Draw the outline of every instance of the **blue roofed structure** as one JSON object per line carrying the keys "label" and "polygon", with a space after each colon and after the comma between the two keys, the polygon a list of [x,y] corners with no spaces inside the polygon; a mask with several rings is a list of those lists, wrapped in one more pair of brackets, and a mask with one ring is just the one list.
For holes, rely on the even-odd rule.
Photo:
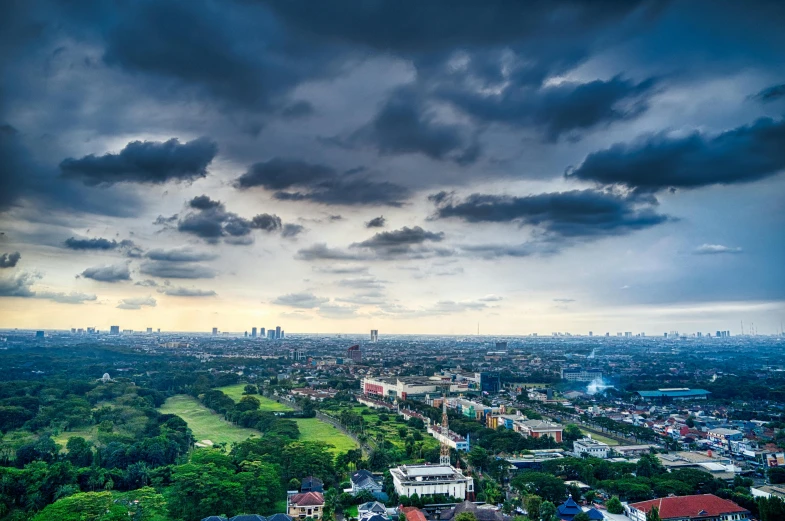
{"label": "blue roofed structure", "polygon": [[667,389],[662,389],[646,391],[638,391],[637,394],[645,400],[658,400],[662,401],[677,400],[707,399],[710,392],[703,389],[675,388],[665,388]]}

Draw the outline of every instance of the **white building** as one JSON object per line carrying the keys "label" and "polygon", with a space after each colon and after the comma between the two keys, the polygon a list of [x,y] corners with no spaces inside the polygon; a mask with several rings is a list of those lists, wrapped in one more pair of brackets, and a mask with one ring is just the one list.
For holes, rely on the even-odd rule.
{"label": "white building", "polygon": [[464,476],[462,471],[450,465],[403,465],[392,469],[390,471],[396,491],[400,496],[411,496],[416,493],[421,497],[438,494],[442,494],[458,498],[474,498],[474,487],[473,478]]}
{"label": "white building", "polygon": [[581,439],[580,439],[573,442],[573,451],[576,456],[582,457],[583,453],[589,456],[604,459],[608,457],[609,446],[606,443],[595,440],[590,437],[586,437]]}
{"label": "white building", "polygon": [[468,452],[470,449],[470,445],[469,440],[449,430],[449,435],[445,436],[441,431],[441,426],[437,425],[428,425],[427,432],[430,434],[441,443],[445,443],[450,447],[458,451]]}

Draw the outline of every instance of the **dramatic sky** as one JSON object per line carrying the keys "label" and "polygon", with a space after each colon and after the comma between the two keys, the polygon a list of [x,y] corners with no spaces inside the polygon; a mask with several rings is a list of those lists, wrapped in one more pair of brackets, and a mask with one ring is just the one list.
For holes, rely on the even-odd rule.
{"label": "dramatic sky", "polygon": [[785,1],[637,1],[287,0],[146,0],[83,1],[9,0],[0,3],[0,327],[55,328],[120,325],[124,329],[241,331],[279,325],[289,332],[476,333],[494,334],[639,332],[740,330],[740,323],[774,334],[785,311]]}

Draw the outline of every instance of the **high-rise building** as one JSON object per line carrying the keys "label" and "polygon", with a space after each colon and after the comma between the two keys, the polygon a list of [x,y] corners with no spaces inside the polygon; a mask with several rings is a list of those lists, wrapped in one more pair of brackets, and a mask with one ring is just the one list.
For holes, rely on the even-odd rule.
{"label": "high-rise building", "polygon": [[590,330],[588,336],[591,337],[593,336],[593,332],[591,331]]}
{"label": "high-rise building", "polygon": [[276,326],[275,331],[275,339],[280,339],[281,337],[281,328],[280,326]]}
{"label": "high-rise building", "polygon": [[501,387],[500,380],[500,376],[498,372],[481,372],[479,375],[480,391],[487,393],[498,393]]}
{"label": "high-rise building", "polygon": [[261,327],[259,331],[259,337],[261,338],[265,338],[266,336],[266,328],[262,327]]}
{"label": "high-rise building", "polygon": [[244,333],[244,337],[246,338],[248,337],[248,333],[246,330]]}
{"label": "high-rise building", "polygon": [[152,327],[148,327],[146,330],[146,331],[148,334],[152,334],[153,333],[153,329]]}
{"label": "high-rise building", "polygon": [[361,349],[359,345],[353,345],[347,349],[346,355],[348,360],[350,360],[355,363],[360,363],[362,359]]}
{"label": "high-rise building", "polygon": [[45,337],[45,332],[41,330],[35,332],[35,338],[41,339]]}
{"label": "high-rise building", "polygon": [[281,340],[285,339],[285,331],[282,329],[280,333],[280,338]]}
{"label": "high-rise building", "polygon": [[377,342],[378,340],[378,330],[373,329],[371,330],[370,331],[370,341],[373,342]]}
{"label": "high-rise building", "polygon": [[267,335],[268,340],[274,340],[275,338],[275,334],[276,334],[275,330],[271,328],[271,329],[268,330]]}
{"label": "high-rise building", "polygon": [[119,326],[115,325],[111,325],[113,326],[110,326],[110,334],[113,335],[118,335],[120,334],[120,330]]}
{"label": "high-rise building", "polygon": [[257,336],[257,327],[252,327],[251,336],[252,338],[256,338]]}
{"label": "high-rise building", "polygon": [[212,330],[212,335],[214,336],[218,335],[218,329],[217,327],[213,327]]}

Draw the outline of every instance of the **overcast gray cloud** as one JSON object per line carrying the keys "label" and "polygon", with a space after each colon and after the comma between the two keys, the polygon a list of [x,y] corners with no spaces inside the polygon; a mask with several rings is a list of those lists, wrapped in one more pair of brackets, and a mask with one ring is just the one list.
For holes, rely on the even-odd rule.
{"label": "overcast gray cloud", "polygon": [[116,307],[119,309],[130,310],[139,310],[143,307],[154,307],[158,304],[155,298],[148,296],[149,297],[133,298],[126,298],[121,300]]}
{"label": "overcast gray cloud", "polygon": [[81,274],[82,277],[101,282],[107,282],[112,283],[132,280],[131,279],[129,265],[127,264],[119,264],[115,265],[91,267],[84,270]]}
{"label": "overcast gray cloud", "polygon": [[[84,302],[103,326],[147,317],[91,302],[93,287],[108,291],[101,302],[163,295],[156,311],[161,326],[202,328],[208,315],[224,330],[246,330],[248,299],[263,300],[258,311],[269,322],[306,321],[309,329],[322,332],[430,330],[466,334],[466,324],[481,319],[500,333],[531,327],[562,331],[562,319],[583,328],[592,317],[612,317],[614,306],[687,306],[699,300],[717,308],[724,302],[785,301],[785,250],[782,246],[785,144],[783,116],[785,65],[785,3],[760,1],[753,9],[738,3],[629,1],[475,2],[393,0],[332,2],[316,8],[306,0],[219,3],[211,0],[118,2],[82,5],[45,0],[0,6],[0,216],[1,316],[21,317],[18,327],[70,327],[81,319],[79,307],[64,304]],[[211,296],[187,317],[174,311],[190,297]],[[21,306],[18,297],[48,299],[48,306]],[[210,290],[173,283],[210,278]],[[720,312],[710,311],[705,322],[725,320]],[[775,312],[754,322],[778,323]],[[518,321],[522,309],[531,310],[531,321]],[[578,298],[565,309],[564,296],[592,295]],[[673,328],[660,317],[655,327]]]}

